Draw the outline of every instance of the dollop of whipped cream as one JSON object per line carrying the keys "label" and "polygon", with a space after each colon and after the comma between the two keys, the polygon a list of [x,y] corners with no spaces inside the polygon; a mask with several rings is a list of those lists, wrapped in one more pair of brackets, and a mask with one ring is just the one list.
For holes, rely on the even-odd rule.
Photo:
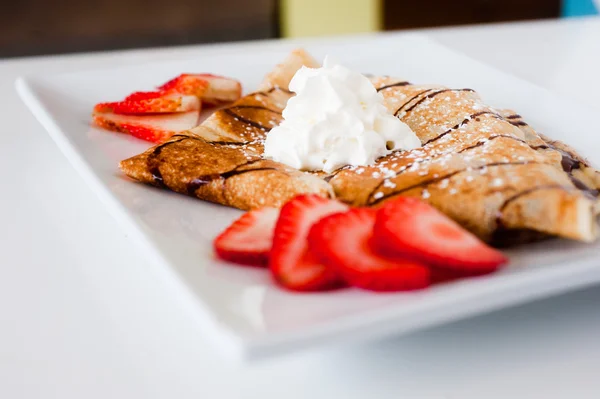
{"label": "dollop of whipped cream", "polygon": [[397,118],[389,113],[384,104],[384,97],[376,91],[369,79],[360,73],[349,70],[326,57],[322,68],[312,68],[302,67],[294,76],[288,88],[297,95],[289,100],[283,112],[284,119],[280,125],[272,129],[267,135],[264,146],[264,157],[283,163],[300,170],[320,170],[331,172],[345,165],[362,166],[370,165],[378,158],[398,149],[410,150],[420,146],[420,141],[412,130]]}

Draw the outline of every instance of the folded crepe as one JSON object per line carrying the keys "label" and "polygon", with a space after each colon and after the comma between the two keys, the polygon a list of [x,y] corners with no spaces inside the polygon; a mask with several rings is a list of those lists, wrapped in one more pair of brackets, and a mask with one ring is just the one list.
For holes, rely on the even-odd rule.
{"label": "folded crepe", "polygon": [[[596,217],[598,210],[597,203],[598,173],[566,146],[542,138],[517,115],[510,111],[502,113],[484,104],[472,89],[450,89],[440,86],[418,86],[396,79],[386,77],[373,79],[374,86],[385,96],[388,109],[412,128],[424,146],[411,151],[394,153],[379,159],[372,167],[344,167],[328,180],[341,200],[357,205],[376,206],[398,195],[418,196],[432,204],[486,241],[498,243],[517,237],[517,241],[528,239],[532,231],[587,241],[593,240],[597,234]],[[574,171],[581,171],[576,178]]]}
{"label": "folded crepe", "polygon": [[287,88],[292,77],[302,65],[314,67],[319,65],[304,51],[295,51],[286,60],[267,75],[258,92],[247,95],[232,105],[217,111],[196,128],[173,136],[167,141],[120,163],[121,169],[129,176],[139,181],[225,205],[245,210],[268,206],[279,207],[295,196],[302,193],[313,193],[324,196],[333,196],[331,186],[316,175],[300,171],[283,164],[262,158],[263,140],[270,129],[280,123],[282,111],[292,94]]}
{"label": "folded crepe", "polygon": [[349,204],[360,206],[378,206],[397,195],[417,196],[430,203],[484,240],[497,244],[513,244],[552,235],[587,241],[597,237],[596,216],[599,210],[597,197],[600,180],[598,172],[566,145],[552,141],[534,131],[519,115],[509,110],[499,111],[485,105],[473,90],[417,85],[389,77],[372,78],[373,85],[383,94],[387,108],[416,132],[423,146],[412,151],[397,151],[366,167],[344,167],[330,174],[305,172],[262,158],[263,141],[270,129],[281,121],[281,112],[291,95],[287,84],[302,65],[313,67],[319,65],[303,50],[297,50],[265,78],[258,92],[246,96],[231,106],[218,111],[198,127],[173,137],[167,142],[154,147],[139,155],[121,162],[121,168],[129,176],[140,181],[229,206],[246,209],[268,206],[278,207],[297,194],[308,193],[335,197]]}

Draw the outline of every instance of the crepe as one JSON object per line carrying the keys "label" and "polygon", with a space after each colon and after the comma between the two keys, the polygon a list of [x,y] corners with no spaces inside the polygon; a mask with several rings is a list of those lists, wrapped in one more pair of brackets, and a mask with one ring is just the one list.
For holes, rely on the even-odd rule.
{"label": "crepe", "polygon": [[376,207],[397,195],[417,196],[430,203],[485,241],[496,244],[517,243],[552,235],[587,241],[597,237],[596,216],[599,210],[597,197],[600,178],[596,170],[564,144],[552,141],[536,132],[511,110],[499,111],[485,105],[474,90],[417,85],[389,77],[372,78],[373,85],[383,94],[387,108],[412,128],[424,146],[410,151],[398,151],[377,160],[375,164],[367,167],[344,167],[330,174],[302,172],[261,157],[264,139],[270,129],[281,121],[281,112],[292,94],[287,90],[290,79],[301,65],[318,66],[308,54],[298,50],[266,77],[258,92],[246,96],[231,106],[218,111],[201,125],[139,155],[121,162],[121,168],[129,176],[140,181],[229,206],[246,209],[268,206],[278,207],[297,194],[310,193],[337,198],[351,205]]}
{"label": "crepe", "polygon": [[267,206],[279,207],[295,196],[302,193],[313,193],[324,196],[333,196],[331,186],[319,177],[269,160],[262,159],[263,141],[267,132],[281,121],[281,113],[291,95],[287,88],[289,82],[296,71],[303,65],[314,67],[318,65],[309,55],[301,51],[294,51],[285,62],[268,74],[261,86],[261,91],[247,95],[232,105],[217,111],[196,128],[173,136],[166,142],[151,148],[141,154],[123,161],[119,164],[125,174],[139,181],[228,206],[246,210]]}
{"label": "crepe", "polygon": [[[532,231],[591,242],[597,235],[596,216],[598,212],[598,173],[570,149],[559,143],[545,140],[513,113],[505,115],[485,105],[472,89],[450,89],[440,86],[417,86],[395,78],[373,78],[373,83],[385,97],[388,109],[411,127],[424,145],[415,150],[390,154],[368,167],[345,167],[328,178],[339,198],[354,205],[377,206],[398,195],[417,196],[430,203],[488,242],[502,243],[516,231],[528,234]],[[586,177],[585,183],[574,175],[575,170]],[[525,240],[520,233],[518,241]]]}

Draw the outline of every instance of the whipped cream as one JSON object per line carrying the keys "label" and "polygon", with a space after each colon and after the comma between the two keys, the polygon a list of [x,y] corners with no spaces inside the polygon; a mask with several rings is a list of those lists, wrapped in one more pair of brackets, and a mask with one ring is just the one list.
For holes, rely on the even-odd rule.
{"label": "whipped cream", "polygon": [[271,159],[301,170],[323,170],[328,173],[345,165],[364,166],[372,164],[376,159],[398,149],[413,149],[420,146],[420,141],[412,130],[405,124],[389,113],[384,105],[384,98],[374,87],[367,77],[357,72],[352,71],[332,61],[326,56],[323,68],[312,68],[302,67],[294,76],[289,85],[290,90],[297,94],[288,101],[283,113],[283,122],[268,133],[264,147],[264,157]]}

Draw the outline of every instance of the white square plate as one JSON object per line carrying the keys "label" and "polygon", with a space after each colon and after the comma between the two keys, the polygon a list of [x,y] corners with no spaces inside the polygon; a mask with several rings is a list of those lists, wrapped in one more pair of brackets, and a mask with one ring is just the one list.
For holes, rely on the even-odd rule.
{"label": "white square plate", "polygon": [[[345,342],[407,332],[593,284],[600,280],[599,244],[587,245],[561,240],[548,241],[510,251],[511,266],[497,274],[440,285],[424,291],[411,293],[379,294],[352,289],[320,294],[295,294],[281,290],[274,285],[266,271],[223,264],[214,259],[211,248],[212,238],[238,215],[238,211],[132,182],[119,173],[118,162],[147,148],[149,144],[130,137],[90,127],[90,113],[95,103],[120,98],[133,91],[147,90],[182,72],[211,72],[241,79],[247,92],[256,88],[263,75],[284,58],[298,43],[277,41],[271,42],[202,47],[193,59],[170,62],[48,76],[43,75],[18,79],[17,86],[20,95],[72,163],[129,233],[139,239],[144,252],[157,259],[161,271],[176,284],[177,292],[196,304],[209,333],[221,346],[239,357],[252,358],[330,342]],[[320,60],[329,53],[349,67],[364,72],[393,75],[415,82],[443,84],[452,87],[475,88],[489,104],[517,110],[536,128],[553,138],[565,140],[591,159],[600,153],[600,137],[586,132],[597,125],[593,114],[547,91],[472,60],[418,35],[386,34],[382,35],[307,41],[302,44]]]}

